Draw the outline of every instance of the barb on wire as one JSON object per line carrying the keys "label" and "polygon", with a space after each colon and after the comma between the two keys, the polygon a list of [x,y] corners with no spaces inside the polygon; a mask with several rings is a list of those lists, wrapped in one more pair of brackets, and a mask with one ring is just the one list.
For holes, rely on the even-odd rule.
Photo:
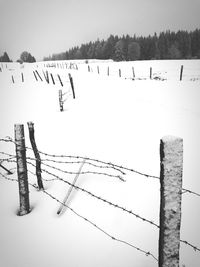
{"label": "barb on wire", "polygon": [[200,197],[200,194],[190,190],[183,188],[182,190],[182,194],[187,193],[193,194],[199,197]]}
{"label": "barb on wire", "polygon": [[38,151],[42,154],[46,156],[57,158],[66,158],[79,159],[91,161],[97,162],[99,163],[108,165],[113,166],[120,169],[136,173],[140,175],[144,176],[148,178],[151,178],[160,179],[160,178],[156,176],[143,173],[135,170],[131,168],[126,167],[109,162],[102,161],[100,160],[94,159],[87,157],[78,156],[62,155],[58,155],[48,154],[41,151]]}
{"label": "barb on wire", "polygon": [[[152,221],[149,220],[135,213],[131,210],[129,210],[117,204],[112,203],[112,202],[105,199],[101,197],[96,195],[90,191],[87,190],[83,188],[73,184],[66,180],[65,180],[57,175],[54,174],[44,169],[41,170],[46,173],[71,186],[77,190],[81,190],[80,191],[85,193],[92,197],[105,203],[115,208],[122,210],[122,211],[132,215],[141,220],[159,228],[159,226]],[[34,166],[34,164],[30,162],[26,162],[30,165]]]}
{"label": "barb on wire", "polygon": [[[109,169],[113,169],[119,172],[123,175],[126,175],[126,173],[122,171],[122,170],[111,165],[99,165],[86,161],[85,164],[95,167],[100,168],[104,169],[103,168],[107,169],[111,168]],[[63,161],[59,160],[45,159],[41,159],[41,162],[51,162],[61,164],[78,164],[82,163],[82,160],[74,161]]]}
{"label": "barb on wire", "polygon": [[[125,182],[125,181],[121,176],[117,175],[110,174],[101,172],[87,171],[83,171],[79,174],[90,174],[99,175],[103,175],[105,176],[117,178],[122,181]],[[61,169],[50,165],[43,162],[42,163],[43,165],[52,169],[54,169],[63,173],[72,174],[77,174],[77,172],[72,172],[64,170]]]}
{"label": "barb on wire", "polygon": [[[72,208],[59,200],[51,194],[49,193],[45,190],[44,190],[40,192],[42,192],[49,196],[51,198],[56,201],[60,204],[64,206],[74,213],[74,214],[85,221],[90,224],[98,230],[100,231],[110,238],[115,241],[117,241],[124,244],[129,246],[139,251],[147,256],[151,256],[154,260],[158,261],[158,260],[151,252],[147,251],[144,250],[128,242],[121,239],[117,238],[110,234],[101,227],[96,224],[82,215],[81,215],[78,213]],[[31,185],[35,188],[37,186],[30,184]]]}
{"label": "barb on wire", "polygon": [[179,241],[193,248],[195,251],[199,251],[200,253],[200,248],[198,248],[198,247],[193,245],[187,241],[179,239],[181,240]]}

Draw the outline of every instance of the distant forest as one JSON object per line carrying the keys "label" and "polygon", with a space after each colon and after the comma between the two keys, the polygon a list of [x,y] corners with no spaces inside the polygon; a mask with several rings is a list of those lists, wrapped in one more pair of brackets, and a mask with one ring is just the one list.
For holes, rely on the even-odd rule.
{"label": "distant forest", "polygon": [[139,36],[141,37],[134,36],[132,37],[128,35],[120,37],[118,36],[110,35],[107,40],[98,40],[94,42],[91,42],[74,47],[65,52],[54,54],[48,57],[44,57],[44,61],[51,60],[59,60],[82,59],[112,59],[115,61],[144,60],[157,59],[200,59],[200,29],[196,29],[196,30],[188,32],[189,31],[179,31],[175,32],[171,31],[161,32],[158,36],[156,33],[152,36],[145,37]]}

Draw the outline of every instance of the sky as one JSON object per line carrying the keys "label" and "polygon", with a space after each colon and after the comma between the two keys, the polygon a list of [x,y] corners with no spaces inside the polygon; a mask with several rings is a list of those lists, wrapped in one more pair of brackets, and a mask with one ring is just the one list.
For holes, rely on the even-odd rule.
{"label": "sky", "polygon": [[64,52],[70,48],[85,43],[99,39],[107,39],[110,34],[122,36],[128,34],[132,36],[136,33],[137,37],[141,35],[146,36],[166,30],[178,31],[176,30],[194,30],[200,27],[200,19],[199,15],[200,5],[200,0],[0,0],[0,56],[6,51],[12,60],[18,60],[22,51],[29,51],[38,61],[42,60],[44,56],[48,56],[57,53]]}

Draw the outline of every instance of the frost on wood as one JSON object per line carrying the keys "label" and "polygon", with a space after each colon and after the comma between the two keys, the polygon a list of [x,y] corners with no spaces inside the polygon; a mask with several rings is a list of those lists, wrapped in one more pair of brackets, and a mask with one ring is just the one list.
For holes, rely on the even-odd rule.
{"label": "frost on wood", "polygon": [[166,136],[161,140],[160,147],[161,169],[160,173],[161,193],[160,220],[159,252],[159,267],[179,267],[179,258],[180,236],[181,214],[181,206],[182,176],[183,154],[183,139],[171,136]]}
{"label": "frost on wood", "polygon": [[16,150],[17,166],[18,180],[19,190],[19,194],[20,206],[19,215],[24,215],[30,212],[29,196],[28,181],[27,171],[26,158],[26,152],[25,145],[24,130],[23,125],[17,124],[15,126],[15,136]]}

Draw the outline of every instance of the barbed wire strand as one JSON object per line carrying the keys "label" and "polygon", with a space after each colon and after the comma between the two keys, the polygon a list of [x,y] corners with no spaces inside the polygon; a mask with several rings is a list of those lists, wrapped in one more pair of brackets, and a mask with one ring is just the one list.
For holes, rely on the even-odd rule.
{"label": "barbed wire strand", "polygon": [[[132,215],[141,220],[159,228],[159,226],[152,221],[149,220],[135,213],[131,210],[129,210],[117,204],[112,203],[112,202],[105,199],[101,197],[96,195],[90,191],[87,190],[83,188],[73,184],[66,180],[65,180],[57,175],[54,174],[44,169],[41,170],[46,173],[71,186],[77,190],[81,190],[80,191],[85,193],[92,197],[105,203],[111,206],[121,210],[127,213]],[[29,162],[26,162],[29,164],[33,166],[34,166],[34,164]]]}
{"label": "barbed wire strand", "polygon": [[[115,241],[122,243],[131,247],[139,251],[147,256],[151,256],[154,260],[158,261],[158,260],[151,252],[147,251],[144,250],[128,242],[121,239],[117,238],[110,234],[101,227],[99,226],[95,223],[85,217],[86,216],[81,215],[72,208],[64,203],[62,202],[54,196],[45,190],[39,191],[42,192],[60,204],[64,206],[70,210],[74,214],[88,223],[104,234],[108,237]],[[17,181],[16,179],[12,179],[8,178],[4,175],[1,172],[0,174],[1,176],[6,179],[12,181]],[[33,184],[29,183],[33,188],[37,189],[37,186]]]}
{"label": "barbed wire strand", "polygon": [[[121,242],[130,246],[144,253],[145,253],[145,255],[149,256],[149,255],[153,257],[153,258],[157,260],[151,253],[143,251],[144,250],[140,250],[140,248],[138,248],[130,244],[125,241],[120,241],[119,239],[112,237],[114,236],[108,235],[110,237],[114,240]],[[200,252],[200,248],[196,247],[198,246],[193,245],[187,241],[180,239],[180,242],[185,244],[186,245],[187,245],[194,249],[195,252],[198,251]],[[17,181],[19,180],[11,178],[6,176],[0,172],[0,175],[5,179],[9,181],[19,182]],[[54,197],[52,198],[55,199],[57,201],[61,204],[70,209],[71,209],[70,207],[66,206],[67,205],[58,200]],[[37,186],[36,185],[30,184],[32,186],[36,189],[37,189]],[[49,193],[44,190],[40,191],[46,193],[49,195],[50,195]],[[35,176],[35,174],[31,172],[34,176]],[[87,219],[83,219],[86,220],[87,222]],[[160,228],[159,225],[158,228]],[[98,229],[100,230],[101,229],[97,228]]]}
{"label": "barbed wire strand", "polygon": [[[57,158],[57,157],[66,158],[73,158],[78,159],[95,161],[99,163],[106,164],[112,167],[113,167],[129,171],[142,175],[148,177],[153,178],[160,179],[159,177],[143,173],[130,168],[114,164],[110,162],[105,162],[100,160],[88,158],[89,157],[74,156],[60,155],[56,155],[45,153],[41,151],[38,152],[46,156]],[[184,188],[182,188],[182,194],[186,193],[186,192],[197,196],[200,197],[200,194],[188,189]],[[0,141],[9,142],[16,144],[16,143],[11,137],[7,136],[7,139],[3,138],[0,139]],[[6,155],[11,157],[15,157],[15,156],[4,152],[0,152],[0,154]],[[64,163],[66,162],[57,161],[46,159],[44,160],[47,161],[51,161],[57,163]],[[26,147],[26,149],[32,150],[32,148]],[[87,164],[93,164],[87,161]],[[79,163],[83,161],[81,161],[77,161],[78,164]],[[72,163],[76,163],[77,162],[72,162]],[[66,163],[68,163],[67,161]],[[124,172],[123,174],[125,174]]]}
{"label": "barbed wire strand", "polygon": [[[182,194],[187,193],[189,193],[197,196],[200,197],[200,194],[191,190],[184,188],[182,188]],[[57,163],[70,163],[69,161],[65,162],[61,161],[57,161],[47,159],[43,160],[41,160],[41,164],[42,162],[43,161],[51,161]],[[0,152],[0,154],[8,156],[12,158],[16,158],[16,156],[5,152]],[[74,162],[70,162],[73,164],[76,163],[80,163],[83,161],[78,161]],[[13,142],[12,140],[8,140],[6,139],[6,142]],[[28,159],[32,160],[36,160],[33,158],[28,157]],[[3,159],[3,161],[9,161],[9,159]],[[5,139],[0,139],[0,141],[4,141]],[[64,155],[61,157],[71,157],[69,156],[64,156]],[[110,163],[111,167],[112,169],[112,163]],[[89,163],[90,165],[90,163],[86,161],[88,165]],[[33,149],[29,148],[27,148],[31,150]],[[103,166],[102,166],[103,169],[105,167]],[[100,162],[102,161],[97,160]],[[156,178],[160,179],[159,177]],[[57,157],[56,154],[55,157]],[[93,165],[93,163],[91,163],[91,164]],[[101,169],[101,166],[99,166],[100,167]],[[128,169],[130,170],[129,167]],[[44,154],[46,154],[45,152]],[[48,153],[47,155],[49,155]]]}

